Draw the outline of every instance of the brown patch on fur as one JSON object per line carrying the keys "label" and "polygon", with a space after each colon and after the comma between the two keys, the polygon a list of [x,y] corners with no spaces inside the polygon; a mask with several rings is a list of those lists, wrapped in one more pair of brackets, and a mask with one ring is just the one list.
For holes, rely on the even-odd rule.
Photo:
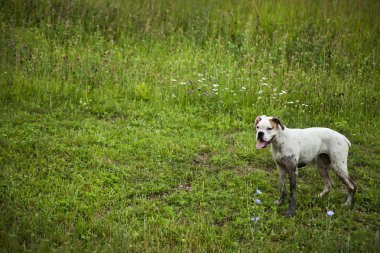
{"label": "brown patch on fur", "polygon": [[261,120],[261,118],[259,115],[255,120],[255,125],[256,127]]}
{"label": "brown patch on fur", "polygon": [[[283,131],[285,128],[278,117],[276,116],[275,116],[270,119],[270,120],[272,127],[277,129],[278,127],[279,125]],[[277,127],[274,127],[274,123],[276,126]],[[272,123],[273,121],[273,125]]]}
{"label": "brown patch on fur", "polygon": [[278,129],[278,123],[274,122],[273,119],[273,118],[269,120],[272,127],[272,128],[277,129]]}

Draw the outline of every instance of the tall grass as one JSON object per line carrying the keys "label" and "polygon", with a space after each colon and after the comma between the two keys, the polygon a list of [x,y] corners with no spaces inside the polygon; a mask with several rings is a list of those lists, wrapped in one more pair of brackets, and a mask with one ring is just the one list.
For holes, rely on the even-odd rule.
{"label": "tall grass", "polygon": [[[317,115],[325,114],[327,119],[332,117],[351,118],[357,122],[377,114],[378,104],[379,81],[378,14],[379,4],[375,1],[357,1],[349,3],[345,1],[300,1],[284,2],[254,1],[150,1],[6,1],[1,4],[2,29],[2,74],[3,98],[28,100],[29,94],[33,94],[34,102],[77,104],[81,99],[90,100],[95,104],[102,103],[112,96],[115,109],[131,99],[138,99],[134,88],[141,83],[146,85],[145,100],[161,103],[202,106],[216,110],[238,111],[254,107],[259,111],[283,114],[294,111]],[[220,85],[212,93],[214,83]],[[287,95],[277,96],[283,89]],[[7,87],[13,91],[11,98]],[[260,86],[265,82],[270,86]]]}

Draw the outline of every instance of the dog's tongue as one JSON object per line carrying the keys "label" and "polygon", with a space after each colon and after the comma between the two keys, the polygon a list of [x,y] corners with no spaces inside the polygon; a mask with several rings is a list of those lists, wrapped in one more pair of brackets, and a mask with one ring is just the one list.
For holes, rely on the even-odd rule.
{"label": "dog's tongue", "polygon": [[266,146],[266,142],[264,141],[260,141],[256,144],[256,148],[259,149],[267,147]]}

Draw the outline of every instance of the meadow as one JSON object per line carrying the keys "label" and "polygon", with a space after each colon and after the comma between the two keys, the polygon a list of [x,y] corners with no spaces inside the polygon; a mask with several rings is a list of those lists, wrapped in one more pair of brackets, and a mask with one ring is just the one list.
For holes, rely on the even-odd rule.
{"label": "meadow", "polygon": [[[44,1],[8,0],[0,3],[0,252],[380,252],[380,4],[377,0],[332,1],[188,0],[144,0],[140,1],[100,0]],[[346,188],[334,174],[329,173],[336,185],[326,198],[317,198],[324,186],[324,182],[313,164],[300,169],[297,184],[296,217],[285,218],[286,205],[279,207],[274,203],[279,196],[277,171],[268,149],[256,151],[253,121],[257,115],[278,115],[285,126],[298,128],[314,126],[330,127],[346,135],[352,144],[349,156],[349,172],[358,187],[353,208],[342,207],[346,197]]]}

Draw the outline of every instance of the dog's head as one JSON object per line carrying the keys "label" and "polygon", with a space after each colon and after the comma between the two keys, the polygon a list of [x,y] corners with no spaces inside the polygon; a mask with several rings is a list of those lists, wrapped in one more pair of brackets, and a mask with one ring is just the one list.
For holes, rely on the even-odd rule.
{"label": "dog's head", "polygon": [[258,116],[255,121],[256,133],[256,138],[257,142],[256,147],[258,149],[264,148],[271,144],[280,131],[283,131],[285,128],[282,124],[279,118],[275,116],[273,117],[268,117],[264,115],[262,116]]}

